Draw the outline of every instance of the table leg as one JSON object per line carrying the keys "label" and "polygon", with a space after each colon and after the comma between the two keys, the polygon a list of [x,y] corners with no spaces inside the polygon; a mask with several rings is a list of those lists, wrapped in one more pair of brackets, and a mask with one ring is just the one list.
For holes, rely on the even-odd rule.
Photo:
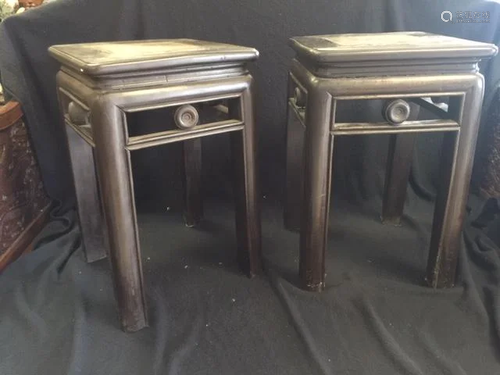
{"label": "table leg", "polygon": [[478,75],[476,85],[466,92],[464,97],[451,97],[450,102],[449,112],[461,125],[460,132],[447,132],[444,136],[441,159],[441,179],[435,207],[427,274],[427,280],[430,286],[437,288],[453,287],[455,281],[458,253],[461,242],[463,225],[475,150],[482,102],[484,79]]}
{"label": "table leg", "polygon": [[307,101],[306,114],[306,129],[304,147],[304,187],[300,241],[300,268],[299,272],[302,285],[306,290],[315,291],[321,291],[325,285],[325,253],[327,244],[330,196],[334,139],[330,132],[332,105],[332,98],[328,93],[318,92],[310,89]]}
{"label": "table leg", "polygon": [[126,119],[124,113],[117,107],[103,98],[94,104],[92,109],[93,129],[96,146],[96,156],[98,175],[100,183],[104,210],[109,237],[110,261],[122,328],[126,331],[137,331],[147,326],[146,306],[140,253],[140,249],[134,197],[130,152],[125,147],[126,143],[125,136]]}
{"label": "table leg", "polygon": [[305,130],[301,122],[297,117],[295,111],[292,109],[290,104],[288,104],[287,129],[287,141],[286,146],[287,150],[286,159],[286,184],[285,189],[284,218],[285,228],[294,231],[299,231],[301,222],[301,207],[303,191],[303,161],[304,157],[303,153],[304,137]]}
{"label": "table leg", "polygon": [[105,235],[106,230],[100,204],[93,151],[92,147],[73,130],[70,126],[66,126],[66,131],[72,167],[81,233],[85,250],[86,260],[90,263],[107,257],[107,243]]}
{"label": "table leg", "polygon": [[400,225],[403,213],[413,156],[413,152],[415,145],[417,134],[411,133],[395,134],[390,136],[388,156],[386,168],[386,176],[382,214],[382,220],[384,224]]}
{"label": "table leg", "polygon": [[183,141],[183,172],[184,194],[184,220],[187,227],[194,227],[202,220],[203,216],[202,184],[201,180],[202,170],[202,143],[200,138],[194,139]]}
{"label": "table leg", "polygon": [[231,133],[231,142],[235,190],[234,188],[236,219],[236,227],[238,243],[238,260],[243,270],[251,277],[262,272],[261,239],[260,196],[258,183],[257,152],[257,134],[254,119],[254,112],[251,85],[242,93],[241,104],[242,108],[233,104],[229,109],[232,116],[240,116],[244,113],[244,130]]}

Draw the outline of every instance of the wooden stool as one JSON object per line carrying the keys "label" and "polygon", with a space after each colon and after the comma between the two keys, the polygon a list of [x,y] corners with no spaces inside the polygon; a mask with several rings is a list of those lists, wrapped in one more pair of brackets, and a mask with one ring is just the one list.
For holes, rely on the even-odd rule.
{"label": "wooden stool", "polygon": [[[388,222],[398,222],[402,213],[411,159],[411,150],[414,139],[411,133],[445,131],[441,161],[441,183],[436,202],[426,280],[433,288],[450,287],[454,284],[458,253],[474,154],[484,89],[484,78],[478,71],[478,61],[497,54],[497,48],[493,45],[420,32],[377,33],[298,37],[291,39],[291,46],[298,53],[291,66],[289,85],[289,114],[287,142],[287,183],[285,221],[288,227],[300,226],[300,277],[302,285],[306,290],[319,291],[325,287],[325,253],[327,242],[334,139],[339,136],[367,134],[393,134],[389,156],[383,214]],[[386,99],[383,123],[338,123],[335,116],[338,103],[345,100],[369,100]],[[437,119],[422,121],[408,121],[411,110],[409,101],[432,112]],[[433,103],[430,97],[448,97],[449,109],[445,111]],[[400,155],[404,161],[395,162]]]}
{"label": "wooden stool", "polygon": [[[224,44],[182,39],[52,46],[49,51],[63,66],[57,76],[58,92],[61,110],[64,116],[75,184],[81,228],[88,261],[104,258],[108,249],[122,326],[125,331],[136,331],[148,325],[147,318],[130,158],[131,151],[182,141],[184,142],[186,225],[193,226],[202,215],[200,189],[201,147],[198,138],[227,132],[231,134],[232,156],[234,161],[238,258],[243,269],[251,276],[261,272],[261,236],[259,198],[256,168],[256,141],[252,97],[252,78],[245,67],[246,62],[256,60],[259,52],[254,49]],[[153,110],[167,107],[171,108],[177,128],[154,133],[131,131],[127,125],[127,115],[133,112]],[[203,123],[198,109],[208,106],[215,108],[220,114],[217,121]]]}

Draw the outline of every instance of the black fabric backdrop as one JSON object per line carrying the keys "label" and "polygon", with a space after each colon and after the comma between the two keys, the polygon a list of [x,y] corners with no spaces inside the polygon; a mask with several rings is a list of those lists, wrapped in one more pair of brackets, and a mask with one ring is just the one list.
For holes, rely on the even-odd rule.
{"label": "black fabric backdrop", "polygon": [[[297,289],[298,235],[282,229],[281,200],[284,177],[285,95],[287,66],[293,55],[286,42],[290,36],[333,33],[422,30],[499,44],[499,3],[482,1],[346,1],[311,0],[283,1],[221,0],[217,1],[63,0],[3,21],[0,27],[0,69],[6,90],[23,104],[48,193],[61,203],[41,236],[37,251],[18,260],[0,276],[0,375],[40,374],[500,374],[500,263],[498,242],[498,201],[483,202],[472,196],[460,255],[459,280],[455,289],[435,291],[423,286],[431,223],[436,167],[439,156],[439,135],[421,136],[416,147],[403,227],[381,226],[379,219],[387,136],[342,138],[335,151],[335,183],[327,267],[327,291],[316,295]],[[73,191],[62,126],[58,119],[54,77],[58,67],[45,51],[52,44],[91,41],[181,37],[206,39],[257,47],[262,55],[252,69],[256,80],[263,196],[263,235],[267,275],[250,281],[240,274],[235,263],[232,207],[229,199],[227,138],[204,139],[204,167],[207,202],[207,220],[197,229],[184,228],[181,217],[178,147],[164,147],[138,152],[133,156],[143,258],[152,327],[135,334],[122,334],[118,326],[107,261],[85,264],[74,207]],[[442,11],[490,11],[490,24],[445,24],[440,17]],[[500,75],[500,65],[492,61],[482,65],[487,81],[486,111]],[[156,126],[165,119],[159,113],[132,118],[137,126]],[[376,105],[357,112],[357,116],[373,119],[380,114]]]}

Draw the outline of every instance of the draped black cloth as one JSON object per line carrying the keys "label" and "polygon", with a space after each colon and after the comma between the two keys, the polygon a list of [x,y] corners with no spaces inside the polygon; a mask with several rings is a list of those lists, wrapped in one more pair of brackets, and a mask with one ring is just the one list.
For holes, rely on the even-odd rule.
{"label": "draped black cloth", "polygon": [[[500,263],[498,243],[498,202],[471,198],[460,254],[459,277],[456,288],[436,291],[424,286],[440,141],[438,133],[418,137],[402,228],[382,226],[379,221],[387,136],[341,138],[335,153],[333,203],[327,257],[327,290],[317,295],[297,289],[298,235],[282,229],[281,205],[284,177],[286,93],[287,68],[293,55],[286,41],[294,35],[420,30],[500,44],[498,24],[500,5],[491,1],[329,0],[262,1],[258,0],[181,1],[123,0],[60,0],[0,23],[0,70],[3,84],[9,95],[22,103],[48,194],[60,204],[40,238],[37,251],[16,261],[0,277],[0,374],[408,374],[497,374],[500,370]],[[133,155],[136,196],[140,208],[139,223],[151,327],[133,335],[120,332],[107,261],[86,265],[75,213],[69,161],[55,93],[55,76],[59,65],[46,54],[49,46],[62,43],[183,37],[219,41],[256,47],[262,56],[251,68],[257,84],[256,100],[263,199],[263,238],[266,275],[250,281],[236,268],[233,214],[230,202],[228,146],[225,137],[204,140],[204,175],[207,199],[206,221],[197,229],[183,228],[180,203],[179,148],[170,146],[137,152]],[[496,58],[481,64],[486,81],[485,113],[498,104],[491,100],[498,85],[500,68]],[[446,23],[440,18],[444,10],[490,12],[490,23]],[[135,126],[153,126],[162,121],[161,114],[134,118]],[[355,114],[372,119],[380,115],[377,105]],[[480,159],[484,139],[480,138],[477,150]]]}

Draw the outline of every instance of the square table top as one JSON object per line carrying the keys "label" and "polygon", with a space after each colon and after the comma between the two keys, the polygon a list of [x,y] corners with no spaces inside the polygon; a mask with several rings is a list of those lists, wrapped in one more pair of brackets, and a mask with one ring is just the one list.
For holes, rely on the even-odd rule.
{"label": "square table top", "polygon": [[167,39],[165,40],[151,40],[108,42],[56,45],[49,48],[49,53],[63,65],[77,70],[84,74],[94,76],[145,71],[178,67],[187,67],[212,64],[244,62],[254,60],[259,56],[258,50],[251,48],[221,43],[188,39]]}
{"label": "square table top", "polygon": [[351,34],[324,35],[295,37],[290,40],[291,47],[301,56],[318,63],[352,62],[369,61],[388,61],[409,60],[413,59],[426,60],[462,58],[474,58],[478,59],[495,55],[498,49],[495,45],[457,38],[415,31],[417,32],[401,32],[379,33]]}

